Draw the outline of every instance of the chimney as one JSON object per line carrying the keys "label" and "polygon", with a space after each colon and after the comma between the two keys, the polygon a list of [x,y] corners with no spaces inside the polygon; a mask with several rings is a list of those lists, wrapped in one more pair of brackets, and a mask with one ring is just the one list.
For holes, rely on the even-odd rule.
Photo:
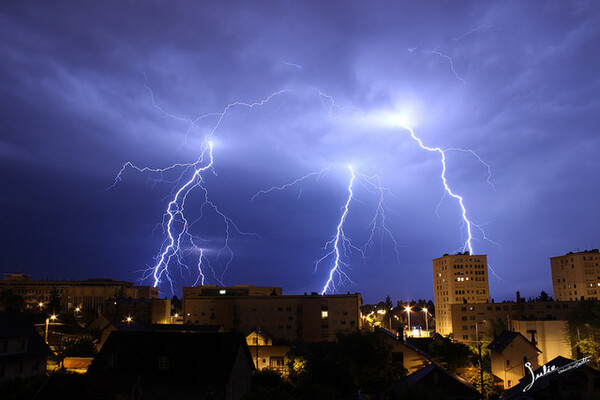
{"label": "chimney", "polygon": [[520,303],[521,301],[520,293],[518,290],[516,293],[516,299],[517,303]]}

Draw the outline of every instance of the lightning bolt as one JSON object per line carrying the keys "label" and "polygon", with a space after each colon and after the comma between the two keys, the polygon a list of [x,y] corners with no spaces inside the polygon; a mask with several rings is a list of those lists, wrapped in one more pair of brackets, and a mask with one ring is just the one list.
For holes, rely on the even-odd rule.
{"label": "lightning bolt", "polygon": [[446,54],[442,53],[435,48],[436,49],[430,50],[424,50],[425,53],[429,54],[433,54],[447,60],[454,75],[456,79],[466,85],[467,83],[457,72],[455,68],[454,62],[452,57]]}
{"label": "lightning bolt", "polygon": [[324,260],[333,256],[332,268],[331,268],[326,282],[321,292],[323,296],[330,288],[335,291],[334,277],[337,276],[340,280],[344,278],[352,282],[342,268],[349,265],[341,259],[343,252],[345,256],[349,247],[357,249],[347,237],[344,231],[344,226],[349,210],[349,205],[353,198],[353,184],[356,177],[353,167],[349,166],[351,177],[348,187],[348,197],[342,209],[342,214],[338,223],[335,236],[325,244],[325,249],[331,247],[331,250],[315,263],[315,269]]}
{"label": "lightning bolt", "polygon": [[[169,275],[168,268],[173,257],[177,257],[178,262],[182,263],[181,257],[179,253],[181,246],[182,237],[186,237],[193,241],[189,232],[189,224],[184,213],[185,202],[190,191],[202,183],[202,173],[212,167],[214,162],[212,151],[213,149],[212,143],[208,146],[209,156],[209,163],[205,166],[201,167],[196,165],[193,173],[190,179],[175,193],[174,197],[168,204],[166,212],[164,216],[166,220],[164,223],[166,228],[166,245],[158,257],[157,263],[152,269],[152,273],[155,288],[161,282],[161,278],[164,274],[170,283],[173,291],[172,280]],[[198,264],[199,275],[202,283],[204,283],[205,276],[201,268],[203,253],[201,249]],[[200,158],[200,162],[204,157],[204,151]],[[181,227],[175,227],[176,222]]]}
{"label": "lightning bolt", "polygon": [[[343,268],[350,266],[344,259],[353,251],[359,252],[365,261],[365,252],[371,248],[378,228],[388,235],[393,244],[398,260],[399,258],[399,247],[393,235],[386,222],[385,193],[392,195],[390,190],[382,185],[379,175],[369,176],[356,171],[353,167],[349,166],[351,177],[348,187],[348,196],[345,204],[342,208],[342,213],[336,229],[336,234],[330,240],[325,243],[324,248],[328,252],[315,262],[315,270],[328,259],[332,260],[327,282],[321,292],[336,291],[334,279],[337,277],[340,282],[346,281],[353,282]],[[355,246],[345,232],[344,225],[348,215],[350,203],[354,200],[354,187],[357,181],[366,189],[377,194],[378,198],[374,215],[369,225],[370,234],[368,239],[362,247]],[[259,191],[252,197],[252,201],[260,195],[265,195],[275,191],[281,191],[292,187],[312,177],[319,179],[333,167],[329,166],[321,170],[309,173],[288,183]]]}
{"label": "lightning bolt", "polygon": [[355,173],[362,178],[361,182],[364,187],[378,195],[378,199],[375,213],[370,223],[370,235],[363,247],[365,251],[371,247],[378,227],[389,237],[393,245],[397,260],[399,263],[400,255],[399,246],[392,232],[388,226],[386,221],[385,200],[385,194],[387,193],[392,196],[394,196],[389,188],[387,188],[382,185],[380,177],[377,175],[370,176],[357,172]]}
{"label": "lightning bolt", "polygon": [[473,236],[472,233],[472,227],[475,226],[468,217],[466,207],[465,208],[463,197],[453,192],[448,183],[446,175],[447,166],[446,165],[446,154],[444,150],[438,147],[429,147],[423,144],[422,140],[416,136],[413,129],[406,125],[401,126],[410,133],[411,138],[417,142],[421,149],[431,152],[437,152],[440,156],[440,160],[442,167],[442,171],[440,177],[442,181],[446,194],[457,200],[461,210],[462,221],[466,227],[467,233],[467,239],[464,244],[462,250],[464,251],[468,250],[470,254],[474,254],[472,243]]}
{"label": "lightning bolt", "polygon": [[452,38],[453,41],[458,41],[472,34],[481,30],[486,30],[493,29],[493,26],[483,25],[481,25],[477,27],[472,29],[469,31],[455,38]]}
{"label": "lightning bolt", "polygon": [[[155,263],[144,272],[141,280],[152,279],[155,288],[166,280],[174,293],[174,281],[171,271],[174,265],[190,271],[186,258],[191,254],[198,254],[194,265],[198,275],[194,284],[205,284],[207,278],[206,269],[210,270],[215,280],[221,284],[224,276],[228,270],[234,258],[234,254],[230,246],[230,239],[233,232],[242,235],[258,235],[240,230],[233,220],[221,211],[217,205],[210,200],[207,188],[203,184],[205,171],[214,171],[213,145],[210,140],[220,126],[227,113],[234,107],[239,106],[251,109],[265,104],[286,90],[281,90],[273,93],[262,100],[252,103],[237,101],[230,103],[220,112],[207,113],[193,119],[184,118],[174,115],[157,104],[153,92],[147,84],[147,79],[144,74],[144,88],[150,95],[153,107],[165,117],[188,125],[187,134],[202,120],[211,117],[216,117],[216,122],[204,136],[201,154],[196,161],[189,163],[175,163],[164,168],[139,167],[130,162],[125,163],[117,174],[113,183],[108,189],[112,189],[117,183],[122,181],[124,172],[129,168],[141,173],[159,174],[153,182],[168,182],[176,185],[162,219],[162,224],[164,239],[159,252],[155,257]],[[206,255],[206,249],[200,246],[200,242],[205,240],[191,233],[190,229],[204,217],[206,208],[222,219],[224,226],[224,234],[223,245],[218,251],[215,258],[217,262],[224,257],[225,261],[223,270],[219,278]],[[195,190],[201,192],[203,197],[198,218],[190,222],[185,212],[187,197]],[[179,169],[183,170],[174,181],[165,181],[165,174]],[[208,162],[204,161],[208,156]],[[185,178],[190,172],[190,176]]]}
{"label": "lightning bolt", "polygon": [[[265,190],[261,190],[252,196],[251,201],[252,202],[259,196],[268,194],[274,191],[281,191],[294,186],[303,181],[315,176],[319,179],[332,168],[329,166],[319,171],[312,172],[300,177],[289,183],[284,184],[280,186],[274,186],[270,188]],[[301,190],[298,198],[299,199],[301,194]]]}

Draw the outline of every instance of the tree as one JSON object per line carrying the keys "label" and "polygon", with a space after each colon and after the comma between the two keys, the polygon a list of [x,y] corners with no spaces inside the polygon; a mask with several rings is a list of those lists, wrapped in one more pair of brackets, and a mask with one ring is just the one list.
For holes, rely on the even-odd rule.
{"label": "tree", "polygon": [[291,399],[295,398],[293,392],[294,388],[292,384],[284,379],[277,371],[269,369],[264,369],[259,371],[255,371],[252,375],[251,393],[248,398],[250,400],[272,400]]}
{"label": "tree", "polygon": [[290,379],[295,387],[294,392],[296,396],[291,398],[312,400],[321,399],[341,399],[356,398],[358,391],[371,400],[385,399],[392,389],[394,383],[406,374],[406,370],[392,359],[391,349],[380,334],[371,332],[339,335],[337,343],[306,343],[295,345],[286,358],[287,364],[290,369]]}
{"label": "tree", "polygon": [[567,328],[566,339],[572,348],[572,353],[578,357],[584,357],[588,356],[592,358],[587,364],[599,370],[600,364],[600,303],[596,300],[584,300],[576,303],[575,307],[571,308],[567,316],[568,330]]}
{"label": "tree", "polygon": [[541,291],[540,295],[534,299],[536,300],[534,301],[539,301],[543,302],[552,301],[552,297],[549,296],[545,291]]}
{"label": "tree", "polygon": [[472,365],[471,358],[473,355],[470,349],[467,345],[457,342],[453,342],[448,338],[443,338],[442,340],[436,341],[430,346],[430,355],[433,361],[439,365],[455,373],[460,368],[470,366]]}

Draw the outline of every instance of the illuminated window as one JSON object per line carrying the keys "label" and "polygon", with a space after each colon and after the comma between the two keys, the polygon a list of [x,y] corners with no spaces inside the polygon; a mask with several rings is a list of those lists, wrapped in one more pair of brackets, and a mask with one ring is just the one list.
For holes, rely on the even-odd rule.
{"label": "illuminated window", "polygon": [[221,289],[220,291],[219,289],[219,293],[220,295],[224,295],[226,294],[226,290],[225,289]]}
{"label": "illuminated window", "polygon": [[321,318],[323,319],[327,319],[328,317],[328,312],[327,310],[323,310],[321,313]]}

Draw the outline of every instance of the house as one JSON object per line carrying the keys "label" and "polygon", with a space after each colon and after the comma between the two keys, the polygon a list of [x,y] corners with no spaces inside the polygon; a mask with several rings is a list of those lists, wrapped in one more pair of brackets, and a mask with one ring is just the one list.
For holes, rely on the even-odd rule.
{"label": "house", "polygon": [[[567,399],[594,400],[600,398],[600,373],[586,364],[586,358],[576,361],[559,356],[546,364],[532,371],[528,371],[527,375],[516,385],[502,393],[501,399],[506,400],[556,399]],[[536,376],[536,380],[532,380],[532,376]]]}
{"label": "house", "polygon": [[377,332],[384,337],[386,343],[390,344],[392,349],[392,357],[394,361],[402,364],[409,374],[417,371],[431,363],[428,355],[417,347],[397,336],[393,333],[383,328],[376,328],[375,332]]}
{"label": "house", "polygon": [[492,374],[498,377],[504,381],[504,389],[507,389],[517,384],[518,381],[525,376],[526,372],[525,364],[529,361],[534,369],[538,367],[538,356],[541,352],[538,348],[520,333],[504,330],[487,346],[490,350],[491,360]]}
{"label": "house", "polygon": [[7,379],[26,378],[44,375],[46,372],[47,360],[53,353],[32,325],[23,314],[11,311],[0,313],[0,382]]}
{"label": "house", "polygon": [[473,400],[480,399],[481,395],[476,388],[465,380],[445,369],[435,364],[431,364],[407,376],[396,383],[393,390],[393,399],[418,398],[441,398],[453,400]]}
{"label": "house", "polygon": [[88,331],[93,332],[95,331],[99,333],[98,341],[96,346],[98,350],[101,348],[113,331],[150,331],[151,329],[148,324],[139,322],[134,320],[129,321],[111,318],[101,314],[93,323],[88,326]]}
{"label": "house", "polygon": [[270,369],[277,371],[284,376],[289,375],[289,370],[285,363],[285,357],[292,347],[288,345],[273,345],[273,341],[266,331],[260,328],[259,327],[246,336],[246,341],[257,370]]}
{"label": "house", "polygon": [[143,331],[114,331],[109,337],[87,371],[89,375],[122,376],[140,374],[141,399],[164,399],[235,400],[244,398],[250,391],[250,374],[255,368],[243,334],[237,333],[163,332]]}

